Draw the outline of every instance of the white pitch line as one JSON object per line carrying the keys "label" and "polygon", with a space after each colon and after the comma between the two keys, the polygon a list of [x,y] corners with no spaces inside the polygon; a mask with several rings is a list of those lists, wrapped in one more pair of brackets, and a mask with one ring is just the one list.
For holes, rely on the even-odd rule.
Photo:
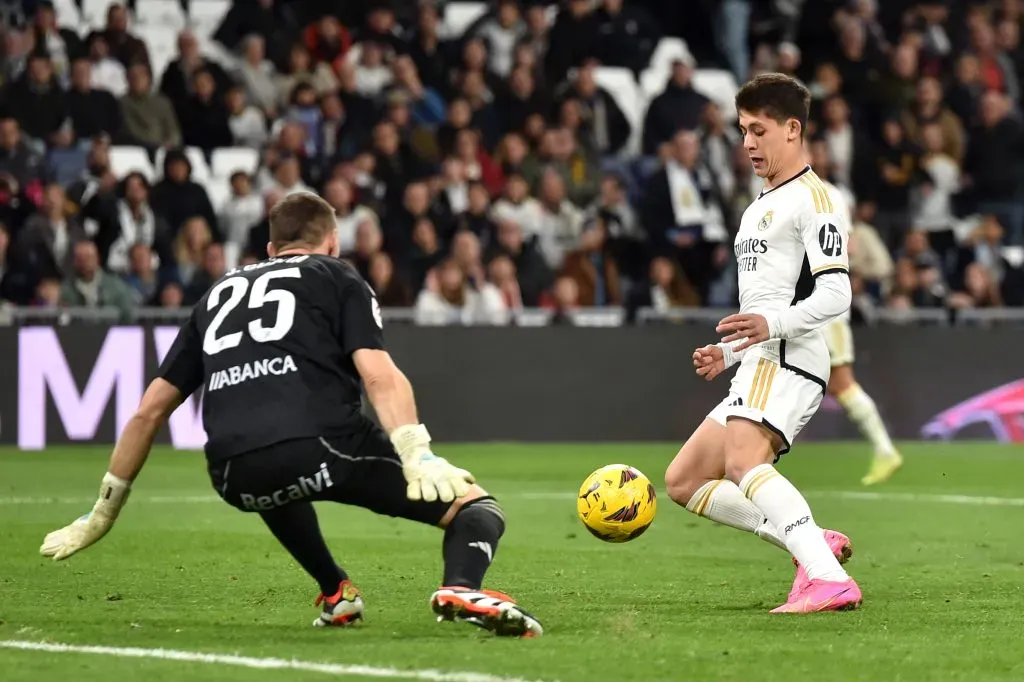
{"label": "white pitch line", "polygon": [[[886,492],[830,490],[810,490],[802,492],[806,497],[824,499],[839,499],[843,500],[945,504],[976,506],[999,506],[1024,507],[1024,498],[954,494],[930,494]],[[22,496],[18,497],[0,497],[0,506],[60,504],[93,504],[96,498],[78,497],[45,497]],[[132,504],[191,504],[223,502],[217,495],[175,496],[132,496]],[[573,493],[547,491],[549,492],[517,492],[493,493],[498,498],[537,500],[574,500],[577,496]]]}
{"label": "white pitch line", "polygon": [[449,672],[429,669],[409,670],[394,668],[313,662],[273,658],[261,658],[233,655],[159,649],[80,645],[12,640],[0,640],[0,648],[53,653],[75,653],[101,655],[125,658],[139,658],[234,666],[255,669],[282,669],[321,673],[336,676],[358,676],[391,679],[419,680],[431,682],[529,682],[520,678],[501,677],[488,674],[471,672]]}

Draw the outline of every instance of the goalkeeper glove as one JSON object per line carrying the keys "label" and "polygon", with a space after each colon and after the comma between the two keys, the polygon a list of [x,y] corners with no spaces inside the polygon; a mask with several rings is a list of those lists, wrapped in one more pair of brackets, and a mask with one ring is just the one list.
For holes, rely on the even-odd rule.
{"label": "goalkeeper glove", "polygon": [[430,502],[436,501],[451,502],[467,494],[471,485],[476,480],[470,472],[453,466],[446,460],[433,454],[429,445],[431,438],[423,424],[401,426],[394,430],[389,437],[400,458],[407,483],[407,496],[410,500]]}
{"label": "goalkeeper glove", "polygon": [[93,544],[106,535],[114,523],[130,492],[131,482],[119,478],[108,472],[102,480],[99,497],[91,511],[65,527],[49,533],[44,539],[40,552],[43,556],[52,557],[55,561],[64,559]]}

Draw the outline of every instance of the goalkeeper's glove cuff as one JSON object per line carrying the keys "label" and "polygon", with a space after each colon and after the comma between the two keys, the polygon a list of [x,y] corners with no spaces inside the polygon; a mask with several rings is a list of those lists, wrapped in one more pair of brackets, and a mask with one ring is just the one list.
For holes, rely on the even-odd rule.
{"label": "goalkeeper's glove cuff", "polygon": [[103,478],[98,499],[93,509],[93,513],[107,516],[112,519],[116,518],[131,492],[131,482],[120,478],[108,472]]}
{"label": "goalkeeper's glove cuff", "polygon": [[424,424],[411,424],[396,428],[390,435],[391,442],[403,463],[412,458],[430,453],[430,446],[431,438]]}

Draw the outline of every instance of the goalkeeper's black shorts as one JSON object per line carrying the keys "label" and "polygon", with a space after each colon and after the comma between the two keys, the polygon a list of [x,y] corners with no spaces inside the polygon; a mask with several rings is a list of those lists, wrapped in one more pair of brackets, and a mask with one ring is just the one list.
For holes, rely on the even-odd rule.
{"label": "goalkeeper's black shorts", "polygon": [[452,503],[413,501],[406,497],[407,484],[402,471],[401,461],[384,431],[370,422],[359,432],[347,437],[305,438],[281,442],[208,465],[211,483],[221,498],[238,509],[248,512],[265,512],[297,502],[330,501],[364,508],[379,514],[437,525]]}

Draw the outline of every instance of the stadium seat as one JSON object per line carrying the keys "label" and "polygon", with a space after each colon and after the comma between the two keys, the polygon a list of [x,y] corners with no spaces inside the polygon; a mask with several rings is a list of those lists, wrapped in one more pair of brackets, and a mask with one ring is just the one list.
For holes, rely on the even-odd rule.
{"label": "stadium seat", "polygon": [[192,0],[189,7],[189,24],[197,36],[206,38],[213,35],[230,8],[231,3],[227,0]]}
{"label": "stadium seat", "polygon": [[107,11],[110,5],[115,4],[116,0],[83,0],[81,7],[81,15],[82,23],[90,29],[99,29],[105,27]]}
{"label": "stadium seat", "polygon": [[693,81],[693,88],[716,103],[722,111],[725,120],[730,121],[736,120],[735,103],[735,96],[738,90],[738,86],[733,75],[730,71],[719,69],[698,69],[694,72]]}
{"label": "stadium seat", "polygon": [[109,153],[110,169],[119,180],[132,172],[141,172],[150,182],[154,181],[156,175],[146,150],[141,147],[131,146],[111,146]]}
{"label": "stadium seat", "polygon": [[649,68],[657,70],[670,70],[672,62],[678,58],[695,65],[695,60],[685,41],[679,38],[673,37],[665,37],[659,41],[652,55]]}
{"label": "stadium seat", "polygon": [[177,42],[177,32],[166,26],[146,24],[136,26],[132,30],[135,35],[146,44],[149,53],[153,77],[153,87],[158,89],[160,80],[168,64],[176,58],[178,53]]}
{"label": "stadium seat", "polygon": [[186,18],[179,0],[141,0],[136,4],[135,13],[135,25],[136,29],[140,26],[160,26],[169,31],[178,32],[186,27]]}
{"label": "stadium seat", "polygon": [[471,24],[487,12],[487,5],[483,2],[451,2],[444,7],[442,30],[443,37],[451,39],[460,37]]}
{"label": "stadium seat", "polygon": [[658,95],[662,93],[670,76],[670,69],[666,67],[664,69],[650,67],[640,74],[640,90],[648,101],[652,100]]}
{"label": "stadium seat", "polygon": [[622,111],[632,128],[632,132],[629,140],[620,154],[625,157],[634,157],[639,149],[643,119],[647,105],[647,99],[639,89],[632,73],[629,69],[618,67],[599,67],[594,70],[595,80],[598,86],[608,91]]}
{"label": "stadium seat", "polygon": [[77,33],[82,31],[83,17],[78,7],[73,0],[55,0],[54,5],[58,25],[62,28],[67,28]]}
{"label": "stadium seat", "polygon": [[259,152],[255,149],[244,147],[234,147],[232,148],[220,148],[213,151],[211,162],[211,173],[214,178],[228,179],[235,172],[240,170],[250,175],[255,173],[259,164]]}
{"label": "stadium seat", "polygon": [[219,215],[227,202],[231,197],[231,189],[227,179],[215,176],[203,185],[205,189],[212,206],[215,214]]}

